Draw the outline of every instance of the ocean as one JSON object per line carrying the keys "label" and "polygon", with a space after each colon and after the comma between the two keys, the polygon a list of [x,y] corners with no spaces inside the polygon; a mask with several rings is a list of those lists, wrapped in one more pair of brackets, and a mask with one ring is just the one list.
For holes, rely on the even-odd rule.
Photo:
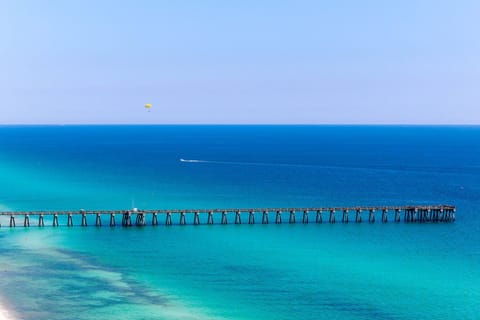
{"label": "ocean", "polygon": [[480,126],[211,126],[205,125],[113,126],[0,126],[0,211],[107,209],[159,209],[281,207],[318,207],[372,205],[451,204],[457,207],[456,222],[452,223],[385,223],[364,223],[300,224],[274,224],[262,225],[259,212],[255,224],[234,225],[232,216],[227,225],[206,225],[204,216],[200,225],[178,226],[178,216],[173,216],[173,226],[163,226],[163,216],[159,216],[160,226],[110,228],[105,217],[103,227],[93,227],[95,217],[89,217],[89,227],[66,227],[66,217],[60,217],[60,227],[54,228],[46,217],[44,229],[37,227],[35,219],[27,229],[20,220],[15,228],[8,228],[9,216],[0,217],[0,303],[21,319],[343,319],[479,319],[480,312]]}

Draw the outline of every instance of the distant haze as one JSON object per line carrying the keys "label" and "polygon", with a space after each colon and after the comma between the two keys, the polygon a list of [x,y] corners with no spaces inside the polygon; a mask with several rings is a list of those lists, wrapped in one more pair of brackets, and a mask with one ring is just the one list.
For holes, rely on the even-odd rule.
{"label": "distant haze", "polygon": [[[0,3],[0,124],[143,123],[172,124],[220,123],[309,124],[480,124],[480,1],[409,0],[323,1],[193,1],[105,1],[75,0],[69,1],[5,0]],[[144,107],[147,102],[153,105],[149,113]]]}

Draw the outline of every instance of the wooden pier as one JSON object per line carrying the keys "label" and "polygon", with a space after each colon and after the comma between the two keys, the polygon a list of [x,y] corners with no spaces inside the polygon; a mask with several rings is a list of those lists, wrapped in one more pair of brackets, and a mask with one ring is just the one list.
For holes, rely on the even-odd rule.
{"label": "wooden pier", "polygon": [[[127,210],[98,210],[56,211],[0,212],[0,216],[9,216],[9,227],[16,227],[17,223],[29,228],[31,224],[41,227],[45,226],[44,217],[51,218],[51,224],[54,228],[59,226],[59,217],[62,216],[66,226],[71,227],[75,225],[85,227],[89,225],[89,221],[96,221],[90,225],[99,227],[105,224],[112,227],[117,226],[116,216],[122,217],[119,225],[125,227],[150,225],[155,226],[162,224],[169,226],[174,224],[181,225],[220,224],[225,225],[229,223],[236,224],[242,224],[242,218],[246,224],[269,224],[269,217],[276,225],[287,221],[291,224],[300,223],[306,224],[311,223],[347,223],[351,222],[358,223],[366,222],[375,224],[377,217],[379,222],[384,223],[391,221],[397,223],[403,222],[408,223],[447,223],[455,221],[456,207],[449,205],[420,205],[418,206],[374,206],[348,207],[276,208],[255,208],[205,209],[183,209],[141,210],[137,209]],[[202,223],[201,215],[204,219]],[[187,214],[190,219],[186,218]]]}

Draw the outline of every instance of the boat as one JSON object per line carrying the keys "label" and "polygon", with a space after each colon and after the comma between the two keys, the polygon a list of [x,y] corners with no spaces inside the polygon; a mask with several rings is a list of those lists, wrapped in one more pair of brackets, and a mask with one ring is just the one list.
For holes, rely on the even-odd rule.
{"label": "boat", "polygon": [[180,158],[180,162],[184,162],[193,163],[201,162],[201,160],[192,160]]}

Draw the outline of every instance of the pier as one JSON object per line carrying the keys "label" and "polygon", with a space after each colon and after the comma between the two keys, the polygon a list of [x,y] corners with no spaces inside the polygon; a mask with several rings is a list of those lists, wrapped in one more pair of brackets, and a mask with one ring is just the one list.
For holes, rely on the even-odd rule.
{"label": "pier", "polygon": [[[300,223],[304,224],[313,223],[319,224],[324,223],[385,223],[389,222],[398,223],[402,222],[407,223],[449,223],[455,221],[456,207],[449,205],[421,205],[417,206],[382,206],[295,208],[255,208],[205,209],[164,209],[156,210],[152,209],[142,210],[136,208],[129,210],[90,210],[68,211],[56,211],[0,212],[0,216],[9,216],[8,227],[16,227],[18,223],[25,228],[34,225],[41,227],[45,226],[44,218],[47,217],[53,227],[63,225],[69,227],[77,226],[86,227],[90,224],[97,227],[104,225],[112,227],[117,226],[125,227],[150,225],[155,226],[162,224],[167,226],[176,225],[196,225],[205,224],[209,225],[218,224],[224,225],[231,224],[239,225],[243,223],[248,224],[269,224],[269,221],[276,224],[287,223],[291,224]],[[121,217],[121,223],[117,224],[117,217]],[[60,224],[59,220],[65,223]]]}

